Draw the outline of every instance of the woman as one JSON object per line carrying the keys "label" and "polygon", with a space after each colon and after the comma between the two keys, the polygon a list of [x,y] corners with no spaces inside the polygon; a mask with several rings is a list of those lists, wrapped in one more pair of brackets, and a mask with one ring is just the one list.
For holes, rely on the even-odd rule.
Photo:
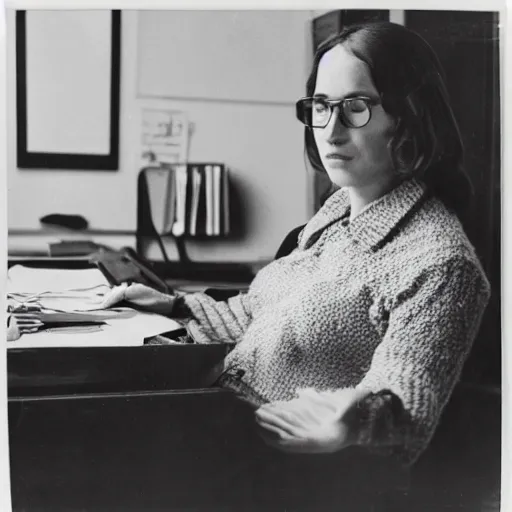
{"label": "woman", "polygon": [[256,419],[269,443],[285,451],[307,453],[336,452],[354,444],[397,457],[405,466],[414,462],[428,444],[474,340],[489,296],[489,284],[460,222],[470,201],[470,186],[462,168],[462,145],[436,56],[423,39],[403,26],[382,22],[351,26],[319,47],[307,85],[307,97],[297,102],[297,116],[305,126],[305,148],[310,164],[320,172],[327,172],[335,190],[299,235],[298,248],[259,271],[248,292],[219,303],[203,293],[167,298],[138,285],[113,293],[107,305],[121,298],[173,315],[185,309],[189,316],[188,331],[198,343],[230,342],[235,346],[228,356],[218,384],[230,388],[257,405]]}

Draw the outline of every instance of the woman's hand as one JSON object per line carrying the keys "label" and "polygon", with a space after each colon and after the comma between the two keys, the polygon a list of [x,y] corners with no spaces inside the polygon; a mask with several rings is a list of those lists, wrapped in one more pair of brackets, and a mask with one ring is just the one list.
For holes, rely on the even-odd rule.
{"label": "woman's hand", "polygon": [[270,445],[287,452],[304,453],[330,453],[338,451],[353,443],[354,432],[350,432],[343,419],[346,412],[365,395],[361,392],[350,388],[331,392],[318,392],[308,388],[299,392],[297,398],[289,401],[279,401],[264,405],[256,411],[256,420],[261,428],[261,434],[265,441]]}
{"label": "woman's hand", "polygon": [[8,341],[19,338],[22,334],[35,332],[43,326],[43,322],[41,320],[41,306],[38,302],[22,303],[8,298],[7,305],[7,310],[9,314],[8,323]]}
{"label": "woman's hand", "polygon": [[145,285],[137,283],[131,284],[124,283],[112,288],[110,292],[103,297],[102,308],[109,308],[120,302],[125,301],[131,303],[148,311],[164,315],[171,315],[176,298],[175,296],[164,294]]}

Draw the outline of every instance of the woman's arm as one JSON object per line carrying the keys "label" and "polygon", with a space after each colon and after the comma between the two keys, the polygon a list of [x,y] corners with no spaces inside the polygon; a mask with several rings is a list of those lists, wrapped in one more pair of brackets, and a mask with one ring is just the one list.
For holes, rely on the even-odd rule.
{"label": "woman's arm", "polygon": [[218,301],[203,293],[184,294],[179,300],[177,306],[183,313],[189,312],[192,317],[187,326],[189,332],[197,343],[236,343],[240,341],[252,318],[248,293],[241,293],[224,301]]}
{"label": "woman's arm", "polygon": [[[353,413],[359,430],[355,443],[371,447],[391,445],[401,445],[404,456],[413,460],[421,453],[433,433],[443,409],[453,390],[477,333],[490,293],[489,285],[482,271],[472,262],[462,258],[458,258],[422,272],[395,298],[390,306],[388,325],[384,338],[374,353],[370,369],[357,387],[362,393],[371,393],[375,397]],[[380,428],[376,428],[375,418],[380,418]],[[383,401],[383,391],[389,397]]]}
{"label": "woman's arm", "polygon": [[351,445],[360,445],[381,453],[397,452],[405,463],[412,463],[425,447],[434,431],[443,408],[452,392],[480,324],[481,317],[489,297],[489,285],[480,269],[469,261],[457,259],[440,266],[426,270],[404,288],[402,293],[390,303],[387,331],[383,340],[375,351],[369,371],[356,388],[327,392],[300,394],[297,399],[262,406],[257,414],[257,420],[269,435],[270,443],[287,451],[308,452],[327,452],[339,450]]}
{"label": "woman's arm", "polygon": [[135,283],[130,285],[124,284],[113,288],[104,298],[102,307],[107,308],[124,301],[134,304],[148,311],[184,319],[191,318],[187,326],[189,332],[197,343],[237,343],[241,338],[251,320],[250,300],[245,292],[224,301],[217,301],[205,293],[177,294],[170,295],[164,294],[144,285]]}

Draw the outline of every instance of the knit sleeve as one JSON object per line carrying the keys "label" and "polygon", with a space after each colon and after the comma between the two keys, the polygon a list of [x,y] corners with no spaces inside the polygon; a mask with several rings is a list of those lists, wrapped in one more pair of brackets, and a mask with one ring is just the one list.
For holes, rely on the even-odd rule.
{"label": "knit sleeve", "polygon": [[404,442],[412,426],[411,418],[405,409],[400,398],[389,390],[381,390],[381,391],[369,394],[355,404],[344,416],[343,420],[348,427],[356,444],[369,447],[375,452],[386,454],[392,452],[394,447]]}
{"label": "knit sleeve", "polygon": [[248,293],[241,293],[224,301],[218,301],[203,293],[194,293],[183,296],[183,301],[190,311],[193,318],[188,322],[187,326],[189,333],[197,343],[236,343],[240,341],[252,318]]}
{"label": "knit sleeve", "polygon": [[[404,406],[394,409],[403,419],[399,421],[387,421],[388,430],[395,428],[395,440],[399,445],[397,450],[406,461],[414,461],[425,447],[433,434],[441,413],[457,381],[479,327],[482,315],[489,298],[489,285],[482,271],[472,262],[458,258],[422,272],[389,302],[387,327],[383,340],[375,351],[369,370],[358,386],[361,390],[371,393],[378,393],[385,390],[398,398]],[[368,435],[373,426],[367,422],[360,432],[358,443],[371,447],[384,438],[392,443],[394,432],[387,432],[385,436]],[[381,411],[391,411],[390,407],[383,402]],[[382,417],[381,413],[373,417]]]}

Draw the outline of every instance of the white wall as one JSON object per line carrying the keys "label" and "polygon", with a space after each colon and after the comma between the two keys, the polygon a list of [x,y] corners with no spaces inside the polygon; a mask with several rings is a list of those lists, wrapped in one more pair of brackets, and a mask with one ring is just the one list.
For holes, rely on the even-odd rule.
{"label": "white wall", "polygon": [[221,99],[232,101],[252,100],[273,103],[290,103],[304,91],[304,56],[306,49],[305,31],[311,15],[306,11],[211,11],[193,10],[189,11],[141,11],[139,15],[139,59],[138,92],[140,96]]}
{"label": "white wall", "polygon": [[405,11],[403,10],[399,10],[395,9],[397,10],[390,10],[389,19],[391,22],[403,25],[405,25]]}
{"label": "white wall", "polygon": [[[238,24],[234,24],[233,13],[216,13],[214,26],[219,33],[231,34],[232,58],[224,61],[214,52],[230,52],[230,45],[219,48],[219,41],[213,48],[211,30],[197,30],[208,21],[201,11],[197,11],[197,25],[193,24],[194,13],[189,11],[124,11],[122,17],[122,57],[120,147],[120,170],[116,172],[100,171],[21,170],[16,167],[14,60],[14,12],[8,12],[9,117],[8,122],[8,222],[11,229],[38,229],[38,218],[47,213],[79,213],[85,216],[93,229],[135,229],[137,159],[138,109],[155,98],[187,112],[195,127],[189,157],[191,161],[222,161],[232,169],[245,201],[247,231],[244,239],[190,244],[190,255],[197,259],[248,261],[271,258],[285,234],[292,228],[308,219],[313,209],[311,178],[305,170],[302,143],[302,129],[294,117],[294,101],[302,94],[311,58],[310,23],[311,11],[255,12],[253,23],[248,25],[248,13],[238,14]],[[190,69],[197,83],[199,70],[190,63],[204,61],[210,54],[218,66],[224,64],[211,87],[196,87],[191,95],[202,99],[180,99],[187,91],[173,86],[172,75]],[[171,28],[177,24],[189,27],[195,42],[189,46],[183,42],[186,32],[182,31],[180,45],[170,58],[173,38]],[[237,39],[242,31],[246,36],[239,49]],[[277,102],[270,96],[275,88]],[[236,62],[237,73],[229,66]]]}

